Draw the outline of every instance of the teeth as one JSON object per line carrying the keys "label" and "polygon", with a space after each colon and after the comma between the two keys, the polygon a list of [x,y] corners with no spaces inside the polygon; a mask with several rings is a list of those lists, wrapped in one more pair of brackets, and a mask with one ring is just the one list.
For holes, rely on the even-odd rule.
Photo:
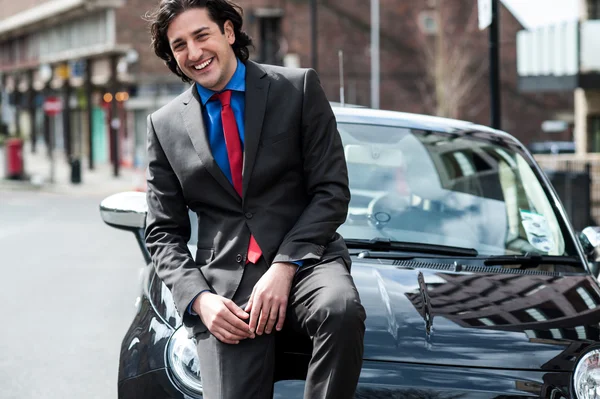
{"label": "teeth", "polygon": [[197,65],[194,67],[196,70],[200,70],[203,69],[207,66],[212,62],[212,58],[199,65]]}

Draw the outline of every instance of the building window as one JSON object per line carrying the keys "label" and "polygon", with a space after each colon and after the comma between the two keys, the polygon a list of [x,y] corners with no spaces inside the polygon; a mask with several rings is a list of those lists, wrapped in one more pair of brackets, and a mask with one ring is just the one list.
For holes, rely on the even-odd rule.
{"label": "building window", "polygon": [[257,21],[258,31],[259,36],[258,51],[259,62],[274,65],[283,65],[283,56],[280,44],[282,40],[281,24],[283,13],[280,9],[273,9],[265,8],[255,10],[254,15]]}
{"label": "building window", "polygon": [[524,330],[524,331],[529,338],[537,338],[537,334],[535,330]]}
{"label": "building window", "polygon": [[597,115],[588,117],[588,129],[590,141],[589,142],[589,151],[596,153],[600,152],[600,115]]}
{"label": "building window", "polygon": [[422,32],[426,35],[433,35],[437,34],[438,29],[438,25],[435,12],[430,10],[426,11],[422,11],[419,15],[418,19],[420,28]]}
{"label": "building window", "polygon": [[532,308],[530,309],[526,309],[525,312],[531,316],[534,320],[539,322],[548,320],[538,309]]}
{"label": "building window", "polygon": [[554,339],[561,339],[564,337],[559,329],[550,329],[551,334]]}
{"label": "building window", "polygon": [[494,326],[495,324],[491,319],[487,318],[479,318],[478,320],[482,323],[487,326]]}
{"label": "building window", "polygon": [[462,172],[462,176],[469,176],[475,173],[475,172],[474,168],[470,162],[467,158],[466,155],[461,152],[456,152],[453,154]]}
{"label": "building window", "polygon": [[588,0],[588,19],[593,20],[600,19],[600,0]]}
{"label": "building window", "polygon": [[597,305],[595,300],[590,295],[587,290],[583,287],[578,287],[576,291],[578,293],[589,309],[594,309]]}

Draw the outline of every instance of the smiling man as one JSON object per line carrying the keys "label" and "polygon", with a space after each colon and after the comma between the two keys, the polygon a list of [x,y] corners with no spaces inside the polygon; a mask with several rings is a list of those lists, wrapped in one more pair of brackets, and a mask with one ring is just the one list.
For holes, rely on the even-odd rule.
{"label": "smiling man", "polygon": [[[153,48],[173,73],[192,85],[188,91],[148,117],[148,210],[146,242],[158,275],[171,291],[186,327],[196,340],[205,399],[272,398],[277,334],[285,341],[289,332],[311,339],[313,350],[308,368],[305,398],[353,398],[362,363],[365,313],[350,273],[351,262],[346,245],[336,229],[345,221],[350,197],[346,162],[334,115],[314,70],[285,68],[258,64],[248,60],[251,40],[242,30],[242,10],[228,0],[163,0],[150,18]],[[195,258],[189,251],[190,225],[188,209],[198,214],[198,240]]]}

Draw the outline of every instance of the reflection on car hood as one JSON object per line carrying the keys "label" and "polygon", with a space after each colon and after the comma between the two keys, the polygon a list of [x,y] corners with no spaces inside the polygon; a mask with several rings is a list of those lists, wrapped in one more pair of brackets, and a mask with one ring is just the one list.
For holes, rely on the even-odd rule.
{"label": "reflection on car hood", "polygon": [[457,273],[426,269],[410,269],[371,264],[355,259],[352,268],[352,273],[367,314],[364,358],[369,360],[392,361],[473,367],[486,367],[537,370],[571,370],[577,355],[590,344],[599,340],[600,291],[593,277],[586,275],[559,276],[543,275]]}

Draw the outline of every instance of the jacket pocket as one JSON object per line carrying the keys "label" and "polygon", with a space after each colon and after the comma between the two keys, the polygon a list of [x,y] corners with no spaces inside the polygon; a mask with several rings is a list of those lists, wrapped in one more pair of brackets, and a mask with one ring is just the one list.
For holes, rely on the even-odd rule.
{"label": "jacket pocket", "polygon": [[196,254],[195,261],[196,265],[201,266],[209,264],[214,258],[215,256],[215,252],[214,248],[199,248],[196,250]]}
{"label": "jacket pocket", "polygon": [[287,131],[285,132],[279,133],[268,137],[262,138],[260,142],[260,146],[263,147],[271,145],[287,139],[293,136],[292,132]]}

